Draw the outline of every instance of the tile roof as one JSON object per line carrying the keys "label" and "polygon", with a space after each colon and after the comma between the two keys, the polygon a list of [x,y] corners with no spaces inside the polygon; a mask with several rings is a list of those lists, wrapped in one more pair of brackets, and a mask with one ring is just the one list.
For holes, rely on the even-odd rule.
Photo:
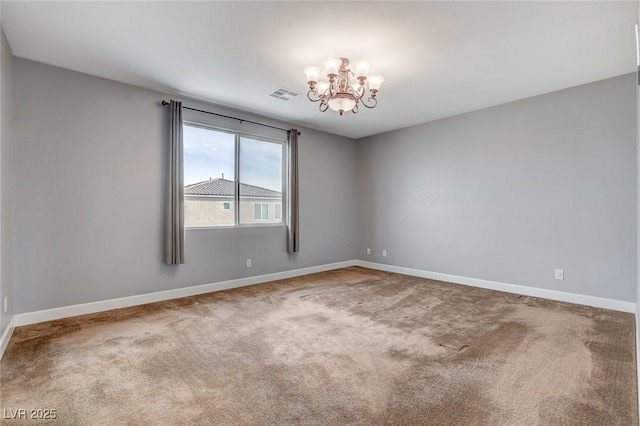
{"label": "tile roof", "polygon": [[[219,178],[204,181],[185,186],[184,193],[186,195],[219,196],[226,196],[233,197],[235,184],[234,181]],[[241,196],[261,198],[281,198],[282,196],[281,192],[276,191],[256,186],[240,183],[240,192]]]}

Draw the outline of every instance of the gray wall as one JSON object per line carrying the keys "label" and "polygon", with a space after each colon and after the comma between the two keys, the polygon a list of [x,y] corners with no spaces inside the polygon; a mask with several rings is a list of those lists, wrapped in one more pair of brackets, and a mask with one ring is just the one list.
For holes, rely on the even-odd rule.
{"label": "gray wall", "polygon": [[[638,326],[640,323],[640,232],[638,232],[637,246],[636,269],[637,276],[636,281],[636,297],[635,301],[636,305],[636,353],[637,369],[636,373],[638,378],[640,378],[640,354],[638,350],[640,347],[640,327]],[[636,224],[640,223],[640,85],[636,85],[636,138],[637,160],[638,167],[637,194],[637,202],[638,214]],[[638,395],[640,395],[640,380],[638,380]],[[640,76],[636,76],[637,80]]]}
{"label": "gray wall", "polygon": [[[627,301],[636,301],[636,183],[635,74],[623,76],[367,138],[357,141],[356,154],[358,169],[358,258],[410,268]],[[564,268],[565,281],[554,280],[554,268]],[[381,257],[381,249],[388,249],[388,258]],[[367,246],[373,249],[373,255],[366,255]]]}
{"label": "gray wall", "polygon": [[[638,215],[636,219],[636,224],[640,223],[640,84],[636,84],[636,141],[638,174],[637,179],[637,201]],[[637,246],[636,269],[637,276],[636,281],[636,297],[635,301],[636,305],[636,348],[640,348],[640,327],[638,327],[640,314],[640,232],[638,232]],[[638,383],[638,395],[640,395],[640,367],[637,371]],[[636,353],[636,357],[639,368],[640,366],[640,353]],[[640,82],[640,73],[636,75],[636,82]],[[640,53],[640,45],[638,45],[636,40],[636,47]],[[640,22],[640,9],[639,7],[638,22]],[[640,58],[640,54],[637,56]]]}
{"label": "gray wall", "polygon": [[[195,285],[347,260],[355,258],[432,271],[630,301],[636,300],[636,148],[634,75],[629,75],[356,141],[303,128],[300,143],[302,252],[294,258],[285,254],[284,228],[189,230],[186,235],[187,265],[172,268],[162,263],[162,214],[167,110],[157,104],[168,95],[15,58],[14,231],[14,306],[19,313]],[[285,127],[289,125],[190,100],[190,105]],[[186,114],[186,118],[253,132],[261,130],[208,116]],[[565,281],[554,281],[553,268],[565,269]],[[245,269],[245,258],[253,258],[253,268]],[[390,253],[386,259],[379,254],[384,247]],[[371,256],[364,254],[367,246],[375,250]]]}
{"label": "gray wall", "polygon": [[[0,81],[0,196],[0,336],[11,321],[13,309],[13,284],[12,261],[13,257],[12,238],[12,188],[11,184],[12,176],[13,113],[13,57],[4,33],[0,28]],[[4,300],[5,296],[9,302],[7,313],[4,312]]]}
{"label": "gray wall", "polygon": [[[285,254],[285,227],[197,230],[186,231],[186,264],[178,267],[164,265],[162,244],[165,156],[168,110],[157,105],[168,95],[17,58],[15,62],[15,246],[15,312],[20,313],[214,282],[355,259],[355,141],[303,128],[299,143],[301,251],[296,257]],[[188,105],[288,128],[287,124],[192,101],[184,101]],[[184,117],[257,133],[263,129],[200,114]],[[245,268],[245,258],[253,259],[252,269]]]}

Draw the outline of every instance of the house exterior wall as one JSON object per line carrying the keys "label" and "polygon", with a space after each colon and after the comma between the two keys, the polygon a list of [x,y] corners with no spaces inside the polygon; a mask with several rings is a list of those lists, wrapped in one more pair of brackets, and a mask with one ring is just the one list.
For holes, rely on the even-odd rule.
{"label": "house exterior wall", "polygon": [[[234,225],[235,205],[233,197],[185,196],[185,226],[189,227]],[[225,202],[230,204],[230,209],[226,211],[223,207]]]}
{"label": "house exterior wall", "polygon": [[[235,203],[233,197],[191,196],[185,196],[185,227],[192,227],[223,226],[233,226],[235,222]],[[240,210],[240,224],[265,224],[282,223],[282,219],[275,219],[276,205],[280,204],[282,213],[282,199],[264,198],[242,198]],[[254,217],[254,206],[256,203],[267,204],[268,208],[268,218],[256,220]],[[224,209],[224,203],[229,203],[229,209]]]}
{"label": "house exterior wall", "polygon": [[[282,219],[275,219],[275,214],[276,204],[280,204],[282,208],[282,199],[264,198],[241,198],[240,205],[240,223],[243,224],[254,223],[258,224],[275,223],[283,223]],[[268,204],[268,218],[256,220],[254,217],[254,207],[255,203]]]}

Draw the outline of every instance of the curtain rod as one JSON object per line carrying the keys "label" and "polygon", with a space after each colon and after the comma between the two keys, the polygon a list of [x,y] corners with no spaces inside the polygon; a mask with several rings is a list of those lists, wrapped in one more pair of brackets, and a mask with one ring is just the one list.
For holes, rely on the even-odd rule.
{"label": "curtain rod", "polygon": [[[203,110],[198,109],[184,106],[181,108],[194,111],[226,118],[236,120],[241,122],[245,122],[265,127],[276,129],[281,131],[288,132],[289,130],[265,124],[239,118],[221,114]],[[171,104],[164,100],[161,102],[162,106],[167,106]],[[298,131],[297,134],[301,136],[301,132]]]}

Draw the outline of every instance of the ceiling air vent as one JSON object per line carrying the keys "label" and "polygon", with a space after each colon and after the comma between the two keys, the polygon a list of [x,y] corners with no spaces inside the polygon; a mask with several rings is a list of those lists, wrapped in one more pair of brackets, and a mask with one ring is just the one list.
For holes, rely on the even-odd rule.
{"label": "ceiling air vent", "polygon": [[282,100],[287,101],[296,96],[299,94],[288,89],[282,88],[280,88],[270,94],[269,96]]}

